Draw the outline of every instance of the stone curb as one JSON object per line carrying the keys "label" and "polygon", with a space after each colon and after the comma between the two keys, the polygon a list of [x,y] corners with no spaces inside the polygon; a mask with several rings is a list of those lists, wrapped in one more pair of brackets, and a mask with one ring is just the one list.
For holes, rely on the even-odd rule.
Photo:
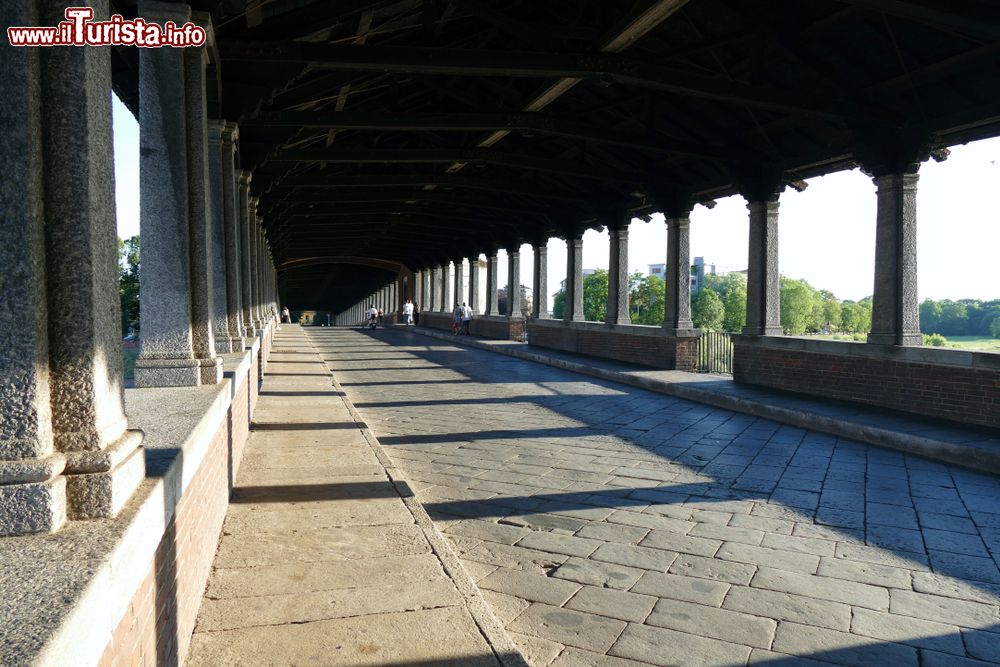
{"label": "stone curb", "polygon": [[457,344],[539,363],[569,371],[681,398],[794,426],[841,437],[994,475],[1000,474],[1000,450],[996,450],[948,442],[873,426],[869,426],[808,411],[768,404],[755,400],[731,396],[686,385],[589,366],[583,363],[550,357],[544,354],[489,345],[474,339],[462,338],[417,327],[409,327],[408,331]]}
{"label": "stone curb", "polygon": [[481,591],[464,568],[447,540],[430,518],[405,479],[401,470],[396,467],[345,392],[317,348],[316,353],[329,373],[335,389],[339,392],[351,416],[405,504],[450,578],[465,601],[467,609],[500,663],[504,667],[530,667],[519,649],[482,595]]}

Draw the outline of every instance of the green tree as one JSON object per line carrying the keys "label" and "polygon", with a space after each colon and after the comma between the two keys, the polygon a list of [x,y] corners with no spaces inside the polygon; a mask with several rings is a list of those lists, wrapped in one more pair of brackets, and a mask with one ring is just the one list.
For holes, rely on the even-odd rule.
{"label": "green tree", "polygon": [[706,287],[702,287],[692,300],[692,317],[695,327],[717,331],[722,329],[724,321],[725,313],[723,301],[713,289]]}
{"label": "green tree", "polygon": [[821,300],[822,314],[820,328],[834,330],[840,328],[841,320],[841,304],[834,294],[826,290],[820,290],[818,294]]}
{"label": "green tree", "polygon": [[931,299],[926,299],[920,304],[919,311],[920,328],[922,332],[935,333],[939,331],[942,318],[942,312],[941,305],[937,302]]}
{"label": "green tree", "polygon": [[119,261],[119,283],[121,310],[121,329],[123,337],[131,331],[138,333],[140,326],[139,297],[140,238],[138,234],[128,239],[118,239]]}
{"label": "green tree", "polygon": [[996,318],[992,320],[989,331],[990,335],[995,338],[1000,338],[1000,317],[996,317]]}
{"label": "green tree", "polygon": [[599,269],[593,273],[584,277],[583,282],[584,304],[584,315],[586,321],[604,322],[606,318],[606,311],[609,286],[609,279],[607,270]]}
{"label": "green tree", "polygon": [[633,323],[647,325],[661,325],[663,321],[665,301],[665,282],[657,276],[650,276],[637,272],[630,276],[630,316]]}
{"label": "green tree", "polygon": [[814,304],[817,300],[815,290],[804,281],[781,277],[780,282],[780,301],[781,323],[783,328],[787,334],[796,335],[804,333],[814,324]]}
{"label": "green tree", "polygon": [[[599,269],[592,274],[583,277],[584,305],[584,318],[588,321],[605,321],[607,296],[608,292],[608,271]],[[566,311],[566,292],[564,288],[554,295],[552,307],[552,317],[556,319],[562,319]]]}
{"label": "green tree", "polygon": [[565,290],[561,290],[554,295],[552,306],[552,317],[555,319],[564,319],[566,295]]}

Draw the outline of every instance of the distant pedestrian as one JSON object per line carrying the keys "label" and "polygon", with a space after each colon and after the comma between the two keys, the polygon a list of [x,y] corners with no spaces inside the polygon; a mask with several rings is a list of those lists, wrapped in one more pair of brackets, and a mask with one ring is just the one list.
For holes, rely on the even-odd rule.
{"label": "distant pedestrian", "polygon": [[473,315],[472,310],[464,301],[461,306],[462,316],[462,321],[461,321],[463,333],[466,335],[470,335],[470,328]]}
{"label": "distant pedestrian", "polygon": [[419,325],[419,308],[418,304],[414,303],[413,306],[413,316],[414,326]]}
{"label": "distant pedestrian", "polygon": [[380,327],[383,323],[384,312],[380,309],[377,312],[377,322]]}
{"label": "distant pedestrian", "polygon": [[414,305],[411,300],[407,300],[403,307],[403,312],[404,324],[408,326],[414,324]]}
{"label": "distant pedestrian", "polygon": [[377,327],[378,321],[378,311],[372,304],[367,311],[368,320],[368,324],[369,328],[374,329]]}
{"label": "distant pedestrian", "polygon": [[463,306],[457,303],[453,315],[452,330],[455,335],[463,333],[462,323],[463,321]]}
{"label": "distant pedestrian", "polygon": [[287,306],[283,306],[281,313],[281,321],[285,323],[291,323],[290,311]]}

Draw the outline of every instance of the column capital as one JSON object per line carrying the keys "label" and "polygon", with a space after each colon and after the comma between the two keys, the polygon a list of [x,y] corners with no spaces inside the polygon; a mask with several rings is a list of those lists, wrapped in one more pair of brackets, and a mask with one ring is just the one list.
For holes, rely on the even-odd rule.
{"label": "column capital", "polygon": [[222,136],[222,141],[226,144],[233,144],[239,140],[239,128],[237,123],[227,121],[223,121]]}
{"label": "column capital", "polygon": [[853,131],[858,143],[854,150],[854,154],[862,170],[874,179],[891,174],[916,174],[922,162],[926,161],[932,154],[935,142],[931,136],[922,130],[914,129],[889,128],[873,126],[856,127]]}
{"label": "column capital", "polygon": [[734,180],[741,195],[749,202],[777,202],[786,184],[786,179],[780,167],[766,163],[754,164],[741,163],[731,168]]}
{"label": "column capital", "polygon": [[190,6],[186,3],[165,2],[160,0],[137,0],[137,14],[148,22],[154,22],[161,23],[167,21],[173,21],[178,24],[192,20],[192,11]]}
{"label": "column capital", "polygon": [[672,185],[658,185],[646,187],[654,203],[664,215],[668,219],[688,218],[696,202],[688,189],[680,186]]}
{"label": "column capital", "polygon": [[241,186],[249,186],[252,180],[252,172],[247,170],[239,170],[239,182]]}

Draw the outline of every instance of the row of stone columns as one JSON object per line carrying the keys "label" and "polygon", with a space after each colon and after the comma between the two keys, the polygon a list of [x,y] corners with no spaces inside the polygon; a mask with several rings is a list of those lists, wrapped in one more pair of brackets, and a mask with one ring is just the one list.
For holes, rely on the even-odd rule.
{"label": "row of stone columns", "polygon": [[137,387],[188,386],[219,383],[222,377],[222,361],[218,354],[240,352],[247,347],[246,339],[259,335],[269,322],[276,322],[277,306],[274,270],[258,211],[258,198],[250,195],[251,173],[237,169],[238,128],[233,124],[208,118],[206,69],[212,32],[209,16],[192,12],[188,6],[152,2],[139,4],[145,18],[158,22],[173,21],[178,25],[191,19],[205,28],[210,37],[204,47],[181,49],[144,49],[139,52],[140,190],[142,350],[134,370]]}
{"label": "row of stone columns", "polygon": [[[0,330],[4,335],[0,358],[0,536],[57,530],[69,518],[114,517],[145,476],[141,432],[129,430],[124,407],[111,99],[111,50],[105,48],[7,49],[0,50],[0,72],[4,93],[0,103],[0,153],[6,170],[0,192],[0,208],[6,215],[0,229]],[[207,47],[182,49],[140,49],[141,355],[136,368],[136,385],[148,387],[218,383],[223,372],[217,354],[243,351],[245,338],[263,327],[276,313],[275,273],[245,188],[250,176],[236,169],[236,126],[208,119],[206,88]],[[63,6],[34,0],[12,0],[0,4],[0,18],[5,25],[53,25],[63,19]],[[208,15],[191,14],[188,6],[141,2],[138,12],[149,21],[198,22],[212,34]],[[109,19],[108,3],[95,2],[95,21]]]}
{"label": "row of stone columns", "polygon": [[[878,198],[875,278],[871,343],[897,345],[919,345],[921,340],[916,284],[916,176],[914,165],[896,173],[879,172],[874,176]],[[780,275],[778,261],[778,214],[779,180],[770,187],[748,189],[749,236],[747,284],[747,318],[743,333],[753,335],[780,335]],[[672,200],[667,209],[666,296],[663,326],[668,336],[687,337],[699,335],[692,322],[690,283],[690,202]],[[609,218],[609,285],[605,322],[610,325],[629,324],[628,225],[631,217],[625,213]],[[564,321],[569,322],[583,321],[582,230],[566,234],[567,249]],[[486,309],[479,309],[479,255],[469,257],[469,303],[474,312],[499,317],[496,247],[486,252]],[[548,318],[547,290],[547,245],[533,244],[534,258],[532,318]],[[448,270],[446,265],[422,269],[417,275],[425,279],[420,299],[435,311],[449,310],[440,294],[438,275]],[[508,317],[521,318],[519,293],[520,261],[519,246],[508,248]],[[456,262],[455,295],[461,292],[462,261]]]}

